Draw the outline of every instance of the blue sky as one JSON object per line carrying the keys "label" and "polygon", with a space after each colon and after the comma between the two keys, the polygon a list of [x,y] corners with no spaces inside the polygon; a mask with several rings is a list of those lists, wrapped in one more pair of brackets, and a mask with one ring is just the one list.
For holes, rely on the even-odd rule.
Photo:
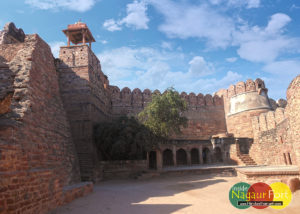
{"label": "blue sky", "polygon": [[121,88],[127,86],[132,89],[137,88],[143,89],[148,88],[152,90],[157,89],[162,91],[168,87],[173,86],[179,91],[202,93],[213,93],[222,88],[227,88],[232,84],[249,79],[263,78],[269,91],[269,96],[274,99],[285,98],[287,88],[292,79],[300,73],[300,1],[284,0],[117,0],[13,0],[1,2],[0,13],[0,27],[11,20],[27,34],[38,33],[51,47],[56,57],[59,47],[66,44],[66,39],[61,30],[74,23],[80,19],[88,25],[96,40],[93,46],[93,51],[100,59],[103,71],[109,77],[110,83]]}

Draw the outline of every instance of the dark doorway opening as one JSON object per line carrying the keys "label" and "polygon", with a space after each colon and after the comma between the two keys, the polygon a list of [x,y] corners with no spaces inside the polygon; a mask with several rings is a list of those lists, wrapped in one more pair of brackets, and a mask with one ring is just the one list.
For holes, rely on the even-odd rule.
{"label": "dark doorway opening", "polygon": [[194,164],[199,164],[200,163],[199,160],[199,150],[195,148],[194,147],[191,151],[191,163]]}
{"label": "dark doorway opening", "polygon": [[174,165],[173,158],[173,154],[171,150],[169,149],[167,149],[163,151],[163,166],[172,166]]}
{"label": "dark doorway opening", "polygon": [[215,158],[216,162],[223,162],[222,153],[221,149],[218,147],[217,147],[213,150],[215,150]]}
{"label": "dark doorway opening", "polygon": [[176,156],[177,165],[187,165],[187,155],[185,150],[181,149],[179,149],[178,151],[177,149]]}
{"label": "dark doorway opening", "polygon": [[151,151],[149,154],[149,169],[156,169],[157,168],[156,155],[156,151]]}
{"label": "dark doorway opening", "polygon": [[204,164],[210,163],[211,162],[210,155],[210,150],[208,148],[204,148],[202,151],[203,161]]}

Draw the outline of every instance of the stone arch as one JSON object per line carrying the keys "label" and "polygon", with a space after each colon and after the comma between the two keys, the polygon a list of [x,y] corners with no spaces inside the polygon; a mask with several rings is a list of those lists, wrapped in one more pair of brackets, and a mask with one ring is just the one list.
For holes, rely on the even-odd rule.
{"label": "stone arch", "polygon": [[223,162],[222,153],[222,151],[220,147],[215,147],[214,151],[215,159],[216,162]]}
{"label": "stone arch", "polygon": [[177,165],[187,165],[187,154],[185,150],[181,148],[177,150],[176,153],[176,159]]}
{"label": "stone arch", "polygon": [[163,152],[163,166],[172,166],[174,165],[173,158],[173,154],[171,150],[169,149],[165,149]]}
{"label": "stone arch", "polygon": [[192,148],[191,151],[191,164],[199,164],[200,163],[199,156],[199,150],[196,148]]}
{"label": "stone arch", "polygon": [[204,164],[209,163],[211,163],[211,154],[210,150],[206,147],[204,147],[202,151],[203,162]]}

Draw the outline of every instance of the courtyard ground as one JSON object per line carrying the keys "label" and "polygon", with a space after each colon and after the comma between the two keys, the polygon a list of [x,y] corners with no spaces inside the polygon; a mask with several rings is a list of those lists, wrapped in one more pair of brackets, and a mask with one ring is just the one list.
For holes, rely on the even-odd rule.
{"label": "courtyard ground", "polygon": [[208,214],[212,213],[221,214],[259,213],[263,214],[271,213],[300,214],[300,190],[293,195],[293,199],[289,206],[282,210],[275,210],[271,208],[267,208],[263,210],[258,210],[252,207],[245,210],[240,210],[233,207],[229,201],[228,196],[231,186],[240,181],[237,177],[213,174],[207,175],[196,175],[166,176],[162,176],[146,180],[129,180],[107,181],[95,185],[93,193],[83,198],[80,198],[49,213],[52,214],[151,214],[158,214],[179,213],[196,214],[203,213]]}

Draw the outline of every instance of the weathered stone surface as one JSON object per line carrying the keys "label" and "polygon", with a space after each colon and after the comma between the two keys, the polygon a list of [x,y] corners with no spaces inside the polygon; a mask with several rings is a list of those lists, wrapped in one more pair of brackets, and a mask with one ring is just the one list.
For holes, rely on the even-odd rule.
{"label": "weathered stone surface", "polygon": [[[0,52],[0,56],[7,59],[8,66],[5,70],[1,69],[0,76],[6,78],[0,80],[1,87],[6,88],[8,94],[1,102],[0,127],[0,199],[4,204],[4,213],[44,213],[48,210],[55,208],[62,203],[62,188],[67,185],[80,181],[77,157],[71,137],[70,129],[60,96],[57,74],[50,48],[47,44],[36,35],[31,35],[26,37],[21,49],[12,58],[7,47],[5,52]],[[19,44],[10,44],[12,53],[19,48]],[[1,44],[0,48],[4,48]]]}
{"label": "weathered stone surface", "polygon": [[291,190],[291,192],[294,192],[300,189],[300,182],[299,178],[291,178],[289,179],[288,179],[287,183]]}
{"label": "weathered stone surface", "polygon": [[11,22],[5,25],[3,31],[0,31],[0,44],[11,44],[20,42],[24,42],[25,38],[25,35],[22,29],[20,28],[21,29],[16,28],[15,24]]}

